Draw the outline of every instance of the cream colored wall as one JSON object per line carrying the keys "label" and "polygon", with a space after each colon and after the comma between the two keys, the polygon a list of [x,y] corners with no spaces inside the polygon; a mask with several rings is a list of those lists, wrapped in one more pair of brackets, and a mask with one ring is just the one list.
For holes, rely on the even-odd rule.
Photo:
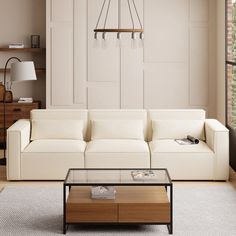
{"label": "cream colored wall", "polygon": [[145,107],[150,108],[203,108],[208,112],[208,116],[215,117],[215,34],[215,0],[179,0],[175,1],[153,0],[147,1],[144,9],[145,19],[145,33],[144,62],[145,68],[144,73],[145,97]]}
{"label": "cream colored wall", "polygon": [[[30,35],[35,34],[39,34],[41,41],[41,47],[45,47],[46,45],[46,0],[0,0],[0,47],[6,47],[9,43],[22,42],[27,46],[30,47]],[[45,74],[38,74],[38,81],[30,81],[18,83],[13,84],[12,88],[14,99],[18,99],[20,97],[32,97],[36,100],[41,100],[44,107],[46,102]],[[26,53],[4,52],[0,52],[0,68],[3,68],[6,62],[9,57],[16,56],[23,60],[34,60],[37,67],[45,67],[45,55]],[[0,77],[0,81],[3,80],[3,75],[1,72]]]}
{"label": "cream colored wall", "polygon": [[[70,108],[204,108],[210,117],[216,117],[216,26],[215,22],[216,16],[216,0],[137,0],[137,5],[144,24],[145,35],[144,48],[131,48],[131,42],[129,38],[123,37],[122,47],[117,47],[115,35],[109,37],[108,44],[105,49],[96,45],[93,38],[93,32],[97,19],[102,0],[47,0],[48,7],[47,20],[47,44],[48,52],[47,57],[48,61],[47,80],[47,108],[59,108],[63,107]],[[113,6],[108,21],[111,27],[117,24],[117,6]],[[123,11],[128,8],[123,6],[122,25],[129,21],[128,15]]]}
{"label": "cream colored wall", "polygon": [[[68,93],[72,95],[71,102],[64,107],[87,107],[92,108],[99,107],[130,108],[191,107],[203,107],[209,111],[210,116],[215,116],[224,122],[224,70],[223,66],[224,54],[224,0],[175,0],[178,5],[183,6],[184,14],[179,18],[180,11],[173,6],[173,1],[155,0],[144,0],[144,19],[146,40],[144,50],[131,50],[128,46],[118,49],[118,64],[121,60],[123,67],[119,65],[114,77],[114,70],[111,70],[112,75],[100,76],[93,80],[92,76],[93,66],[92,62],[87,63],[89,52],[93,50],[92,42],[87,42],[87,37],[92,39],[88,26],[92,27],[96,17],[88,18],[88,14],[97,13],[97,8],[91,6],[98,4],[98,0],[80,0],[77,4],[77,10],[79,14],[74,14],[79,20],[75,29],[75,36],[78,43],[74,44],[80,53],[74,51],[79,63],[74,69],[77,76],[72,84]],[[45,0],[0,0],[0,28],[4,36],[0,38],[0,46],[4,46],[10,42],[18,42],[23,41],[26,45],[30,45],[29,34],[41,34],[41,46],[45,46]],[[201,79],[197,85],[193,83],[198,81],[198,74],[191,85],[190,68],[190,60],[183,58],[182,54],[189,56],[191,31],[192,25],[196,28],[203,27],[207,28],[209,39],[208,56],[213,58],[208,60],[210,72],[208,78],[204,81],[204,75],[200,75]],[[153,43],[152,27],[146,25],[148,21],[155,22],[164,8],[169,9],[165,13],[159,26],[154,28],[161,31],[170,26],[171,22],[170,16],[183,22],[187,34],[178,42],[177,33],[169,36],[158,49],[158,43]],[[45,102],[45,85],[44,76],[40,76],[38,82],[26,82],[13,85],[14,98],[30,96]],[[168,56],[168,52],[173,52],[181,56],[174,62],[166,57],[162,63],[156,55]],[[0,67],[4,66],[6,60],[11,56],[15,56],[15,53],[0,53]],[[217,39],[217,66],[214,65],[214,48]],[[18,55],[22,60],[32,59],[31,55],[24,53]],[[141,61],[134,61],[133,58],[142,58],[144,63],[141,69],[136,65]],[[184,53],[177,52],[179,42],[183,46],[185,41]],[[58,107],[50,103],[52,94],[48,92],[48,107]],[[148,8],[156,9],[159,14],[149,15]],[[215,32],[214,19],[217,19],[217,32]],[[99,63],[104,64],[103,59],[95,66],[99,68]],[[171,32],[179,30],[172,26]],[[43,59],[39,59],[38,64],[42,63]],[[168,97],[166,92],[171,87]],[[133,63],[124,68],[128,62]],[[193,22],[191,22],[191,13],[193,17]],[[217,67],[217,76],[214,75]],[[173,77],[178,78],[171,82]],[[143,4],[140,0],[139,6]],[[114,54],[110,52],[113,58]],[[197,97],[197,103],[194,102]],[[200,32],[204,32],[203,28]]]}
{"label": "cream colored wall", "polygon": [[217,0],[217,36],[216,34],[217,42],[217,91],[216,89],[217,97],[217,118],[223,123],[225,123],[225,1],[223,0]]}

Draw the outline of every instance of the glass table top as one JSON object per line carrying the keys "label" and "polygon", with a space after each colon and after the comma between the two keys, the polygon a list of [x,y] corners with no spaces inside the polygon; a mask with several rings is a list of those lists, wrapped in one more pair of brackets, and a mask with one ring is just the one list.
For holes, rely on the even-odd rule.
{"label": "glass table top", "polygon": [[98,185],[96,184],[109,185],[113,184],[116,185],[156,185],[161,184],[159,185],[171,184],[171,180],[168,173],[167,169],[69,169],[65,180],[63,184],[70,185]]}

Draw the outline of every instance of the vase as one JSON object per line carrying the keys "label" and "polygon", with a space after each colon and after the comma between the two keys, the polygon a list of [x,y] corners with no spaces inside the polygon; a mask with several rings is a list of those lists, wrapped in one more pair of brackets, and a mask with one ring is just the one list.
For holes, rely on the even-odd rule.
{"label": "vase", "polygon": [[6,89],[4,96],[4,100],[6,103],[10,103],[13,102],[13,95],[11,91],[7,90]]}
{"label": "vase", "polygon": [[3,102],[4,101],[5,87],[1,82],[0,84],[0,102]]}

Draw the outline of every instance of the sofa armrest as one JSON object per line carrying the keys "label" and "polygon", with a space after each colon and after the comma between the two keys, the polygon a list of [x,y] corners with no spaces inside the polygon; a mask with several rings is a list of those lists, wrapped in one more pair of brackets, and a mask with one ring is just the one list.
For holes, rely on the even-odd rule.
{"label": "sofa armrest", "polygon": [[228,180],[229,176],[229,130],[223,125],[218,121],[214,119],[206,119],[205,121],[206,141],[208,145],[213,151],[215,153],[214,168],[214,180]]}
{"label": "sofa armrest", "polygon": [[23,120],[19,120],[10,127],[7,130],[7,153],[6,151],[7,157],[7,179],[10,180],[20,180],[21,178],[21,171],[20,167],[21,159],[20,161],[21,155],[21,151],[23,151],[25,147],[29,144],[30,140],[30,122],[29,120],[25,120],[21,119]]}

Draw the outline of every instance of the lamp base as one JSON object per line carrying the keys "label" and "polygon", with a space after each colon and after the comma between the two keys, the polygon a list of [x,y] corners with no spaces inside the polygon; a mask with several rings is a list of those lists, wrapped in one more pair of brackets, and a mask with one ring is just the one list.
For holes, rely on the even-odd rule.
{"label": "lamp base", "polygon": [[5,91],[4,98],[6,103],[12,103],[13,101],[13,96],[12,91]]}
{"label": "lamp base", "polygon": [[1,160],[0,158],[0,165],[5,166],[6,164],[6,158],[2,158]]}

